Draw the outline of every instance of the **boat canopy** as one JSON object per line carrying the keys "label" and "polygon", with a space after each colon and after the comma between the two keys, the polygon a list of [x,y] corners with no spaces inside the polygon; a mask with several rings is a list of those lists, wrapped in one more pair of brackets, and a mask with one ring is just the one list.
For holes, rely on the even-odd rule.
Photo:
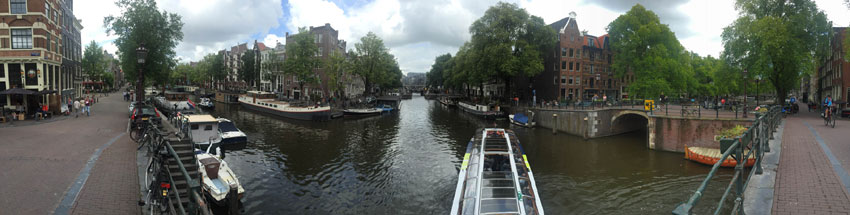
{"label": "boat canopy", "polygon": [[528,123],[528,117],[522,113],[515,113],[514,116],[513,120],[520,123],[524,124]]}
{"label": "boat canopy", "polygon": [[210,115],[187,115],[186,118],[188,122],[192,124],[199,123],[210,123],[214,122],[216,123],[218,122],[215,118]]}

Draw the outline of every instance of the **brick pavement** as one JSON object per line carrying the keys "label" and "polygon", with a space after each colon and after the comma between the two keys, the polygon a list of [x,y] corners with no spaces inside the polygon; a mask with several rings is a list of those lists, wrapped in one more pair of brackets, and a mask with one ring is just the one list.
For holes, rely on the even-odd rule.
{"label": "brick pavement", "polygon": [[136,169],[136,143],[129,139],[128,135],[124,135],[108,148],[103,153],[88,179],[72,209],[70,214],[102,214],[106,215],[115,214],[140,214],[140,208],[136,203],[140,199],[137,184],[138,179]]}
{"label": "brick pavement", "polygon": [[[826,155],[817,142],[813,134],[803,122],[817,121],[817,114],[802,112],[800,114],[787,118],[783,135],[782,153],[780,159],[775,187],[775,194],[772,210],[773,214],[850,214],[850,196],[839,179]],[[810,123],[813,126],[819,125]]]}
{"label": "brick pavement", "polygon": [[[120,94],[114,93],[110,97],[101,100],[92,107],[92,115],[88,117],[84,116],[46,123],[40,123],[31,125],[0,128],[0,166],[0,189],[5,193],[0,199],[1,214],[50,214],[56,209],[62,199],[68,192],[83,168],[96,150],[126,130],[127,103],[122,101]],[[117,150],[111,147],[106,149],[96,163],[93,171],[97,174],[103,168],[111,165],[113,157],[117,157]],[[139,186],[134,176],[127,184],[132,189]],[[97,187],[90,181],[84,188]],[[133,208],[137,210],[136,200],[132,200]],[[111,146],[120,146],[122,142],[116,142]],[[135,174],[135,168],[126,170]],[[127,156],[132,160],[136,156]],[[95,174],[91,180],[97,180]],[[139,195],[137,191],[132,193]]]}

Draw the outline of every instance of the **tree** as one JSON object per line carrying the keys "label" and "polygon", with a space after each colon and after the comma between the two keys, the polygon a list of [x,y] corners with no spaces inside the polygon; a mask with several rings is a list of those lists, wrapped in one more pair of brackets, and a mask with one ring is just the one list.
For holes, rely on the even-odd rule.
{"label": "tree", "polygon": [[120,16],[109,16],[104,18],[104,26],[107,30],[107,34],[114,34],[118,36],[114,42],[117,47],[122,69],[125,73],[126,80],[134,82],[138,78],[139,64],[137,64],[137,54],[136,50],[142,43],[148,51],[144,66],[145,81],[149,83],[166,83],[169,76],[169,71],[177,65],[175,48],[183,37],[182,29],[183,23],[179,15],[158,10],[155,0],[119,0],[114,4],[123,9]]}
{"label": "tree", "polygon": [[486,10],[484,15],[473,23],[469,29],[471,36],[470,58],[474,66],[470,67],[471,71],[469,71],[479,85],[484,82],[493,79],[502,79],[506,85],[504,95],[509,95],[511,90],[510,79],[517,76],[532,77],[544,70],[544,63],[543,54],[553,46],[557,40],[557,33],[551,28],[546,26],[542,18],[528,14],[528,12],[514,4],[500,2]]}
{"label": "tree", "polygon": [[82,65],[83,73],[88,76],[90,80],[95,81],[100,81],[106,68],[106,62],[104,62],[104,56],[102,48],[94,41],[91,41],[86,47],[84,51],[84,55],[81,63]]}
{"label": "tree", "polygon": [[429,71],[426,75],[427,81],[426,85],[435,87],[439,86],[443,86],[444,79],[443,78],[444,71],[448,70],[448,62],[452,59],[452,55],[450,53],[446,53],[437,57],[436,58],[434,63]]}
{"label": "tree", "polygon": [[[366,36],[360,38],[360,42],[355,44],[355,50],[350,52],[352,72],[362,78],[365,86],[366,94],[371,94],[374,85],[386,87],[394,86],[394,80],[397,74],[401,74],[401,70],[398,68],[398,64],[395,58],[385,46],[381,38],[369,31]],[[397,76],[399,84],[401,76]]]}
{"label": "tree", "polygon": [[784,105],[784,101],[790,90],[799,85],[802,76],[807,74],[814,70],[816,62],[822,62],[829,50],[829,43],[832,23],[826,20],[826,16],[811,0],[781,1],[753,0],[736,0],[736,7],[741,16],[723,31],[722,38],[724,46],[723,58],[735,69],[748,71],[748,76],[743,79],[750,80],[757,75],[763,77],[774,87],[779,105]]}
{"label": "tree", "polygon": [[661,24],[657,15],[653,12],[646,9],[640,4],[635,4],[627,13],[620,16],[607,26],[610,38],[612,51],[617,54],[611,65],[614,70],[616,77],[622,77],[630,71],[634,73],[635,81],[629,85],[628,91],[638,96],[651,97],[665,93],[665,95],[678,95],[683,93],[682,89],[688,89],[688,83],[695,83],[687,78],[691,71],[683,61],[687,61],[689,56],[667,25]]}
{"label": "tree", "polygon": [[319,81],[318,77],[314,71],[320,64],[320,61],[317,56],[318,48],[316,44],[314,43],[313,34],[305,28],[299,28],[299,33],[292,36],[292,41],[285,45],[287,58],[284,62],[284,73],[295,76],[298,80],[299,88],[303,94],[304,91],[303,84],[309,84],[316,83]]}
{"label": "tree", "polygon": [[259,76],[258,75],[256,60],[257,56],[256,56],[254,51],[246,51],[240,58],[241,64],[239,69],[238,78],[245,82],[250,86],[256,86],[256,81]]}
{"label": "tree", "polygon": [[224,65],[223,58],[222,54],[210,54],[204,57],[204,61],[210,62],[210,65],[207,70],[206,74],[208,74],[213,81],[217,83],[225,80],[228,74]]}
{"label": "tree", "polygon": [[328,87],[330,91],[337,93],[337,95],[344,96],[345,87],[345,83],[352,81],[346,71],[350,68],[347,60],[343,54],[343,53],[338,50],[332,50],[328,59],[324,61],[325,74],[328,78]]}

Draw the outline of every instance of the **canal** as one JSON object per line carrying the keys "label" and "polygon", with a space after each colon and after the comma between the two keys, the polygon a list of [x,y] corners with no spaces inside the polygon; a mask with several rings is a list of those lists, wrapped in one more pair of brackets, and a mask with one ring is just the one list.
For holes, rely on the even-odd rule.
{"label": "canal", "polygon": [[[239,106],[218,103],[213,115],[231,119],[250,137],[246,149],[227,153],[226,159],[247,191],[243,203],[247,214],[447,214],[451,207],[458,171],[467,143],[477,128],[494,126],[514,129],[524,147],[535,176],[545,211],[551,214],[669,214],[677,204],[688,199],[711,167],[684,160],[683,154],[650,150],[646,148],[646,131],[641,131],[610,137],[588,140],[564,134],[553,135],[549,129],[541,128],[529,129],[512,126],[506,121],[485,121],[435,102],[416,95],[412,100],[404,100],[399,113],[368,118],[314,122],[296,121],[244,109]],[[706,213],[713,208],[731,177],[732,170],[722,170],[709,187],[695,212]]]}

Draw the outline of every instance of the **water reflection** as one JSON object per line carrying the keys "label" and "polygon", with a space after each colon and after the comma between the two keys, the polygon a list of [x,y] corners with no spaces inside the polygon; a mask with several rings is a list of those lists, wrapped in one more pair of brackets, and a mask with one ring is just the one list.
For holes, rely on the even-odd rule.
{"label": "water reflection", "polygon": [[[244,201],[247,213],[286,214],[444,214],[449,211],[457,179],[457,172],[467,143],[478,127],[510,127],[506,121],[486,121],[414,95],[413,100],[405,100],[399,113],[377,117],[316,122],[296,121],[243,109],[236,105],[218,104],[213,115],[232,119],[250,138],[246,149],[229,153],[226,159],[240,179],[247,192]],[[555,214],[644,214],[669,213],[677,203],[686,200],[708,171],[709,167],[682,160],[682,154],[652,151],[645,148],[645,131],[586,141],[578,137],[566,135],[552,135],[549,129],[534,129],[514,128],[529,158],[546,211]],[[720,198],[709,193],[701,201],[706,204],[713,204]],[[709,190],[721,192],[726,183],[717,181]],[[724,171],[719,174],[727,181],[731,171]]]}

